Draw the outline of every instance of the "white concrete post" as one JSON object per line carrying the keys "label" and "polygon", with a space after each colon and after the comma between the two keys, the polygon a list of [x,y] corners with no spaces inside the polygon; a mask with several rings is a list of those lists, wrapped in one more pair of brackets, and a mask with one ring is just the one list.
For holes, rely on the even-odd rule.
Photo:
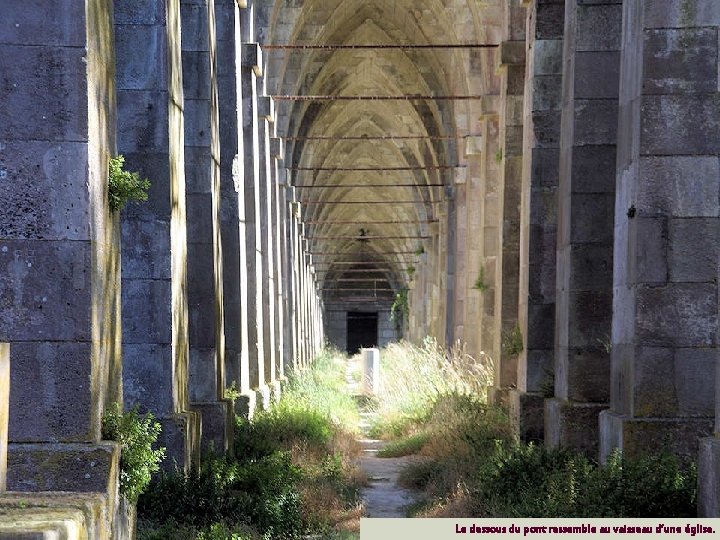
{"label": "white concrete post", "polygon": [[377,394],[380,389],[380,358],[379,349],[375,348],[364,348],[361,350],[363,366],[363,392],[370,394]]}

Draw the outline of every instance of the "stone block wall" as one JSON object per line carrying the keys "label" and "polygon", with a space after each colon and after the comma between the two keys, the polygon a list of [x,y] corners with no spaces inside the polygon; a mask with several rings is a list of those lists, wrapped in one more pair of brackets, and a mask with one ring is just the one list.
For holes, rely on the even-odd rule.
{"label": "stone block wall", "polygon": [[123,383],[126,407],[138,405],[154,414],[163,426],[162,438],[169,457],[164,463],[171,468],[173,462],[186,469],[199,461],[200,422],[197,414],[190,412],[188,380],[189,352],[187,280],[187,229],[184,140],[184,99],[182,78],[181,7],[179,0],[172,0],[164,4],[149,4],[138,10],[133,2],[120,2],[115,20],[118,100],[118,151],[126,157],[126,169],[138,171],[152,182],[147,203],[127,205],[122,216]]}
{"label": "stone block wall", "polygon": [[[715,409],[718,310],[717,299],[718,238],[720,222],[718,202],[719,163],[718,38],[719,12],[707,11],[708,3],[694,1],[665,3],[626,1],[623,7],[623,22],[615,224],[615,257],[613,275],[612,384],[611,409],[601,415],[601,458],[617,447],[629,454],[664,449],[695,458],[700,437],[712,434]],[[701,486],[715,483],[713,440],[709,438],[703,449]],[[704,493],[703,514],[717,515],[717,494]]]}

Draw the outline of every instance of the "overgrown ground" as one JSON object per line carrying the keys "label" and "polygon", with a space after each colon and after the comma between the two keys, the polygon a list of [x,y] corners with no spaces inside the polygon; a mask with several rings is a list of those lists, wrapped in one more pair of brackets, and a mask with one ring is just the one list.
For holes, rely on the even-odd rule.
{"label": "overgrown ground", "polygon": [[391,441],[383,453],[388,456],[416,454],[425,458],[402,471],[400,482],[423,491],[425,501],[409,511],[412,516],[425,517],[689,517],[696,514],[696,469],[693,463],[682,463],[669,453],[625,461],[618,453],[603,467],[581,455],[570,451],[550,451],[541,446],[521,443],[515,436],[508,417],[503,410],[486,405],[487,388],[492,382],[492,365],[487,358],[471,359],[459,347],[446,352],[429,339],[420,349],[405,343],[389,346],[381,352],[384,386],[378,402],[374,435]]}
{"label": "overgrown ground", "polygon": [[[423,501],[410,510],[408,515],[422,517],[691,517],[695,515],[696,471],[693,463],[681,463],[669,453],[628,461],[616,453],[603,468],[581,455],[567,451],[554,451],[518,441],[506,412],[487,404],[487,390],[492,383],[493,366],[488,358],[472,359],[459,346],[446,352],[429,339],[420,348],[404,343],[390,345],[381,351],[382,385],[379,395],[361,404],[375,412],[371,435],[389,441],[381,456],[417,455],[400,475],[401,484],[421,491]],[[156,478],[138,503],[138,540],[225,540],[318,538],[339,540],[358,538],[360,514],[359,491],[366,481],[355,464],[360,450],[356,441],[359,412],[357,402],[347,389],[347,358],[340,352],[324,351],[309,370],[290,377],[280,402],[269,410],[256,414],[252,421],[237,419],[235,448],[230,457],[205,456],[199,475],[166,474]],[[359,356],[349,363],[358,378]]]}
{"label": "overgrown ground", "polygon": [[310,535],[327,539],[358,538],[360,510],[358,496],[365,479],[354,464],[360,448],[355,441],[358,422],[358,407],[347,391],[345,382],[346,362],[344,355],[326,350],[315,361],[311,369],[292,377],[284,388],[281,401],[269,410],[256,414],[251,421],[237,419],[236,446],[230,458],[206,456],[199,475],[166,474],[157,478],[138,502],[138,540],[199,540],[292,539]]}

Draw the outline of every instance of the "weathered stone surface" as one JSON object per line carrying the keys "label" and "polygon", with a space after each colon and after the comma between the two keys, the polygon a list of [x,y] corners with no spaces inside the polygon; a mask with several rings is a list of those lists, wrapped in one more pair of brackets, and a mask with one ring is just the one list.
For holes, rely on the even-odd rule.
{"label": "weathered stone surface", "polygon": [[123,388],[126,407],[138,404],[151,411],[157,416],[163,415],[166,411],[171,411],[173,406],[172,391],[172,382],[167,375],[172,369],[172,352],[169,344],[137,343],[139,344],[127,343],[123,345],[124,353]]}
{"label": "weathered stone surface", "polygon": [[670,29],[648,30],[644,33],[643,94],[708,93],[716,92],[718,87],[718,37],[717,28],[695,28],[693,29]]}
{"label": "weathered stone surface", "polygon": [[192,410],[196,412],[200,415],[202,422],[202,429],[201,452],[208,452],[220,454],[226,453],[230,448],[234,414],[231,416],[231,411],[228,403],[224,401],[202,403],[198,402],[192,403]]}
{"label": "weathered stone surface", "polygon": [[575,56],[575,73],[574,90],[576,99],[598,99],[617,98],[619,91],[619,83],[620,51],[613,50],[600,52],[577,52]]}
{"label": "weathered stone surface", "polygon": [[699,440],[698,473],[698,517],[717,517],[720,513],[720,440],[716,437],[708,437]]}
{"label": "weathered stone surface", "polygon": [[622,25],[622,9],[621,2],[606,2],[596,5],[580,1],[577,10],[577,25],[575,29],[577,42],[577,51],[615,51],[620,49],[620,29]]}
{"label": "weathered stone surface", "polygon": [[545,425],[545,445],[551,448],[572,448],[582,452],[591,457],[597,455],[599,444],[599,436],[598,415],[608,406],[601,404],[588,404],[574,403],[554,398],[545,400],[545,409],[544,413]]}
{"label": "weathered stone surface", "polygon": [[616,100],[610,99],[601,99],[583,100],[579,99],[574,102],[575,146],[596,145],[611,145],[615,143],[617,136],[617,125],[618,105]]}
{"label": "weathered stone surface", "polygon": [[13,360],[10,372],[10,408],[9,439],[14,442],[93,441],[96,433],[92,420],[95,395],[91,386],[90,343],[57,341],[37,342],[13,342],[12,349]]}
{"label": "weathered stone surface", "polygon": [[644,14],[644,23],[647,28],[677,28],[713,26],[720,26],[720,5],[713,0],[648,0],[643,2]]}
{"label": "weathered stone surface", "polygon": [[90,232],[88,209],[89,199],[86,183],[87,155],[88,147],[85,143],[33,141],[0,141],[0,200],[8,201],[0,207],[0,238],[29,238],[63,240],[77,240],[89,238]]}
{"label": "weathered stone surface", "polygon": [[[641,120],[641,154],[675,155],[690,154],[720,154],[720,94],[714,94],[648,95],[642,97],[643,114]],[[702,118],[704,122],[698,122],[697,118]]]}
{"label": "weathered stone surface", "polygon": [[638,211],[651,214],[665,214],[678,217],[716,217],[720,212],[720,200],[717,195],[720,191],[720,166],[717,157],[695,156],[649,156],[640,158],[640,176],[638,184],[637,201]]}
{"label": "weathered stone surface", "polygon": [[79,340],[87,342],[90,338],[91,257],[89,245],[83,242],[0,240],[0,340],[7,341]]}
{"label": "weathered stone surface", "polygon": [[119,469],[120,445],[111,441],[96,444],[10,444],[8,450],[8,471],[7,486],[9,491],[36,492],[48,491],[111,493],[117,488]]}
{"label": "weathered stone surface", "polygon": [[720,221],[716,217],[706,219],[670,219],[668,226],[669,231],[668,250],[669,280],[675,282],[712,282],[717,278],[718,266],[717,247],[720,243]]}
{"label": "weathered stone surface", "polygon": [[[5,80],[3,98],[0,102],[0,117],[4,119],[0,124],[0,140],[38,140],[83,142],[88,140],[87,85],[87,66],[84,60],[85,49],[77,47],[31,47],[0,44],[0,70]],[[44,66],[44,69],[28,70],[28,66]]]}
{"label": "weathered stone surface", "polygon": [[696,284],[670,283],[660,287],[650,286],[637,288],[637,339],[648,345],[684,347],[705,347],[716,344],[717,304],[714,284]]}
{"label": "weathered stone surface", "polygon": [[[138,25],[127,25],[119,27],[116,33],[115,43],[118,60],[117,64],[116,81],[119,89],[128,90],[149,90],[162,91],[167,88],[167,67],[166,63],[148,61],[148,58],[163,58],[167,56],[166,31],[164,26]],[[143,52],[141,56],[138,52],[138,44],[142,44]]]}

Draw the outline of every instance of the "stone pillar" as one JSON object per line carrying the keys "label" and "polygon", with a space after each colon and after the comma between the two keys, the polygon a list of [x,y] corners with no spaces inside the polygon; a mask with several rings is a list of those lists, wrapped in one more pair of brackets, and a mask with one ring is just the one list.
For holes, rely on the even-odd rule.
{"label": "stone pillar", "polygon": [[[262,59],[260,47],[257,43],[242,43],[242,107],[244,162],[244,189],[245,203],[244,226],[246,234],[247,264],[247,318],[245,323],[248,331],[250,386],[254,389],[260,389],[265,383],[264,366],[264,343],[262,289],[263,280],[262,267],[262,230],[260,226],[260,181],[261,167],[259,117],[257,113],[258,87],[258,78],[262,73]],[[251,12],[247,12],[247,18],[251,17]]]}
{"label": "stone pillar", "polygon": [[[500,161],[499,156],[499,135],[497,105],[489,100],[483,104],[482,137],[485,148],[485,157],[481,180],[481,253],[482,274],[486,287],[481,296],[480,347],[495,363],[496,369],[499,369],[500,337],[497,332],[498,325],[496,321],[499,314],[496,309],[496,297],[498,293],[498,281],[499,275],[497,271],[498,245],[499,234],[498,229]],[[496,380],[500,380],[496,374]]]}
{"label": "stone pillar", "polygon": [[163,426],[161,442],[167,449],[166,467],[177,465],[186,469],[199,460],[198,438],[200,430],[198,415],[189,412],[188,377],[188,316],[186,264],[187,252],[184,155],[184,135],[182,72],[180,42],[180,2],[176,0],[138,10],[127,0],[115,2],[128,17],[118,16],[115,21],[116,35],[118,102],[118,151],[126,157],[126,167],[150,179],[152,185],[147,203],[127,206],[122,216],[123,380],[126,407],[137,405],[152,412]]}
{"label": "stone pillar", "polygon": [[518,322],[525,345],[518,359],[517,390],[511,395],[512,409],[516,411],[520,436],[525,440],[538,440],[544,437],[544,397],[552,396],[554,391],[553,374],[556,276],[557,187],[558,183],[562,80],[562,51],[565,2],[546,3],[533,0],[528,7],[526,53],[527,63],[526,68],[523,131],[520,244],[520,281]]}
{"label": "stone pillar", "polygon": [[8,343],[0,343],[0,493],[5,492],[7,483],[7,462],[8,440],[9,408],[10,374],[10,348]]}
{"label": "stone pillar", "polygon": [[188,239],[189,387],[191,408],[200,414],[202,422],[202,434],[201,447],[223,453],[229,449],[233,426],[229,403],[224,398],[226,384],[224,355],[223,256],[221,237],[221,219],[219,122],[214,0],[194,0],[181,3],[183,35],[182,45],[185,133],[185,160]]}
{"label": "stone pillar", "polygon": [[465,300],[468,294],[467,285],[467,274],[466,270],[468,242],[467,237],[467,216],[468,212],[466,186],[466,169],[458,168],[454,171],[453,180],[455,195],[454,199],[455,239],[452,255],[454,262],[454,276],[449,318],[448,341],[451,345],[457,340],[464,342],[465,308]]}
{"label": "stone pillar", "polygon": [[[274,243],[275,228],[273,206],[274,185],[272,170],[273,160],[271,154],[270,143],[275,121],[275,111],[273,99],[262,94],[258,99],[259,131],[259,147],[260,171],[258,199],[260,206],[256,208],[260,233],[258,246],[262,262],[262,315],[264,354],[263,385],[267,385],[272,388],[275,380],[276,346],[275,321],[275,302],[276,298],[274,274],[275,270]],[[257,81],[259,95],[264,93],[264,79]]]}
{"label": "stone pillar", "polygon": [[273,192],[273,205],[274,277],[276,297],[274,301],[275,306],[276,352],[275,377],[278,382],[284,378],[285,361],[287,357],[287,334],[286,315],[287,303],[285,296],[286,290],[286,264],[285,239],[287,222],[286,217],[285,189],[286,185],[285,177],[286,171],[283,167],[284,146],[282,138],[273,137],[270,144],[271,151],[273,180],[272,184]]}
{"label": "stone pillar", "polygon": [[223,267],[223,297],[226,379],[226,384],[234,383],[242,395],[235,403],[235,412],[245,416],[252,416],[255,406],[255,394],[251,391],[250,362],[250,340],[248,320],[249,299],[248,286],[249,275],[245,208],[247,195],[244,188],[246,168],[252,169],[252,160],[247,166],[244,158],[243,109],[243,100],[241,78],[241,13],[235,0],[215,0],[217,28],[217,67],[219,111],[221,208]]}
{"label": "stone pillar", "polygon": [[[494,338],[496,346],[494,386],[491,393],[492,402],[509,406],[509,392],[517,388],[517,370],[519,353],[524,347],[524,339],[520,333],[518,315],[520,234],[520,195],[522,176],[522,138],[523,130],[522,119],[525,67],[525,43],[519,39],[502,42],[498,50],[498,60],[501,76],[501,86],[499,124],[499,146],[496,159],[500,168],[498,188],[497,223],[496,227],[498,251],[495,268],[496,276],[496,288],[494,298]],[[524,36],[516,34],[516,39]]]}
{"label": "stone pillar", "polygon": [[[105,493],[108,512],[114,508],[118,474],[119,445],[101,442],[101,419],[106,406],[122,400],[119,307],[119,235],[117,217],[108,206],[108,159],[115,154],[115,100],[112,3],[101,0],[34,4],[13,0],[4,3],[0,27],[0,70],[4,79],[0,111],[0,326],[0,354],[3,369],[0,395],[7,401],[7,382],[11,389],[8,405],[0,406],[2,422],[7,422],[7,490],[12,491],[64,491]],[[13,359],[8,372],[8,354]]]}
{"label": "stone pillar", "polygon": [[[720,231],[718,192],[720,185],[720,102],[718,98],[718,32],[720,8],[701,13],[709,4],[700,1],[664,2],[628,0],[624,2],[618,143],[612,344],[612,376],[611,409],[601,415],[601,460],[615,447],[629,455],[666,450],[696,458],[699,438],[712,433],[715,408],[718,308],[718,270]],[[717,486],[717,469],[714,439],[703,441],[700,482],[703,501],[715,501],[703,509],[703,513],[717,515],[718,488],[708,494],[702,486]]]}
{"label": "stone pillar", "polygon": [[464,287],[458,290],[458,296],[463,296],[463,322],[462,337],[467,349],[468,354],[479,360],[482,353],[480,345],[481,313],[482,298],[485,288],[485,278],[482,261],[482,253],[483,243],[477,239],[477,235],[482,229],[482,200],[481,196],[482,151],[482,137],[474,136],[465,140],[464,154],[467,164],[465,175],[465,204],[466,208],[465,231],[458,230],[458,243],[461,244],[460,235],[464,233],[467,239],[461,242],[465,244],[465,259],[464,268],[465,278]]}
{"label": "stone pillar", "polygon": [[555,397],[545,401],[545,441],[547,445],[573,447],[594,456],[598,450],[598,415],[609,402],[610,365],[609,344],[612,312],[612,286],[614,183],[618,104],[618,78],[622,4],[620,0],[591,5],[579,0],[566,2],[564,41],[564,57],[558,205],[555,359]]}

